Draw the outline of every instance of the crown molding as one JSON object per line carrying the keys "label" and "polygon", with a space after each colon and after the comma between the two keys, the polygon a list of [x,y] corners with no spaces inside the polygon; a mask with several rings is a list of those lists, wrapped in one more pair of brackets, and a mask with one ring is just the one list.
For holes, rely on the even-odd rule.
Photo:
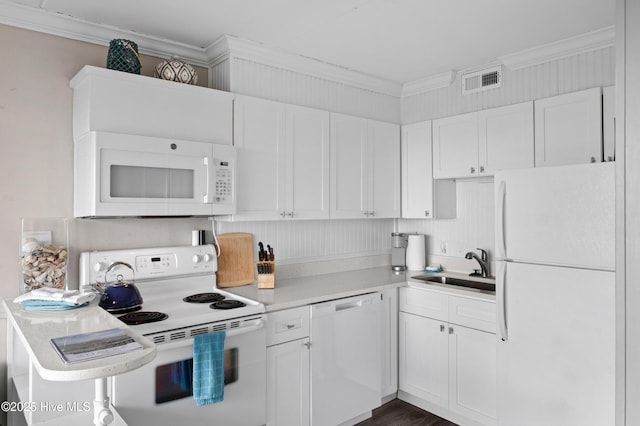
{"label": "crown molding", "polygon": [[615,45],[615,27],[611,26],[583,34],[543,45],[511,54],[500,56],[498,59],[506,66],[512,70],[516,70],[584,53],[605,48],[610,47]]}
{"label": "crown molding", "polygon": [[[17,4],[7,0],[0,0],[0,23],[44,33],[105,46],[114,38],[122,38],[136,40],[140,53],[162,58],[176,56],[196,66],[210,67],[224,60],[238,58],[308,75],[394,97],[410,96],[449,86],[455,78],[456,71],[452,70],[404,84],[376,77],[311,58],[279,51],[266,47],[259,43],[228,35],[224,35],[205,48],[197,47],[169,40],[82,20],[66,15],[48,12],[43,9]],[[615,30],[612,26],[584,34],[500,57],[499,61],[510,69],[515,70],[615,45]]]}
{"label": "crown molding", "polygon": [[230,59],[241,59],[320,78],[399,98],[402,93],[402,84],[372,76],[315,59],[285,52],[266,47],[260,43],[224,34],[205,49],[210,60],[210,65],[220,62],[227,54]]}
{"label": "crown molding", "polygon": [[447,87],[454,81],[456,74],[456,70],[451,70],[441,73],[425,78],[406,83],[402,87],[402,97],[416,95],[437,89]]}
{"label": "crown molding", "polygon": [[191,46],[135,32],[120,29],[116,27],[84,21],[67,15],[51,13],[41,9],[13,3],[5,0],[0,0],[0,23],[29,30],[67,38],[95,44],[108,46],[110,41],[115,38],[122,38],[134,40],[138,46],[139,53],[162,58],[169,58],[173,56],[178,56],[182,59],[194,65],[206,67],[209,61],[204,49]]}

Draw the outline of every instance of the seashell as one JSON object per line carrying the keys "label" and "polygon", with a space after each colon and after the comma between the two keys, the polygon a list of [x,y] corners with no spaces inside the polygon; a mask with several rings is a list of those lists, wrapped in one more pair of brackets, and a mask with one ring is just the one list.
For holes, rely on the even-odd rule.
{"label": "seashell", "polygon": [[37,240],[33,238],[27,238],[24,242],[22,248],[23,252],[26,253],[32,252],[42,248],[42,244]]}

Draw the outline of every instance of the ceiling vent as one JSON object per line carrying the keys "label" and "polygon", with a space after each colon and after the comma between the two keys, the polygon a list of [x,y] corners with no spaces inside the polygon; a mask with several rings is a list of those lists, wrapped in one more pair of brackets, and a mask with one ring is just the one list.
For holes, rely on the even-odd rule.
{"label": "ceiling vent", "polygon": [[462,94],[465,95],[469,94],[501,87],[502,83],[502,66],[498,66],[463,75],[462,78]]}

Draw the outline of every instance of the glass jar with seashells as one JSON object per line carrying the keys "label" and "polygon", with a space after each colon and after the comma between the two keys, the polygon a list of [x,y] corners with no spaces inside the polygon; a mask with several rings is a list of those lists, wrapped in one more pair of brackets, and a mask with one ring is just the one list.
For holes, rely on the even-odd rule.
{"label": "glass jar with seashells", "polygon": [[68,220],[64,218],[23,218],[20,242],[20,292],[25,293],[41,287],[46,287],[64,289],[68,289],[67,282],[68,242]]}

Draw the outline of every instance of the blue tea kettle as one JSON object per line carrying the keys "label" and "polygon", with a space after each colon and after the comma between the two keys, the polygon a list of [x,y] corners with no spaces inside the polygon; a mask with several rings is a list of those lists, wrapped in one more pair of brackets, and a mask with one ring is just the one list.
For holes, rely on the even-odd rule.
{"label": "blue tea kettle", "polygon": [[136,286],[133,283],[133,278],[131,282],[125,281],[122,273],[116,276],[116,282],[109,284],[107,280],[108,273],[115,267],[122,266],[129,268],[134,276],[134,269],[126,262],[117,261],[110,264],[105,273],[105,286],[102,290],[102,294],[100,299],[99,306],[108,311],[114,313],[132,310],[138,308],[142,305],[143,301],[142,297]]}

